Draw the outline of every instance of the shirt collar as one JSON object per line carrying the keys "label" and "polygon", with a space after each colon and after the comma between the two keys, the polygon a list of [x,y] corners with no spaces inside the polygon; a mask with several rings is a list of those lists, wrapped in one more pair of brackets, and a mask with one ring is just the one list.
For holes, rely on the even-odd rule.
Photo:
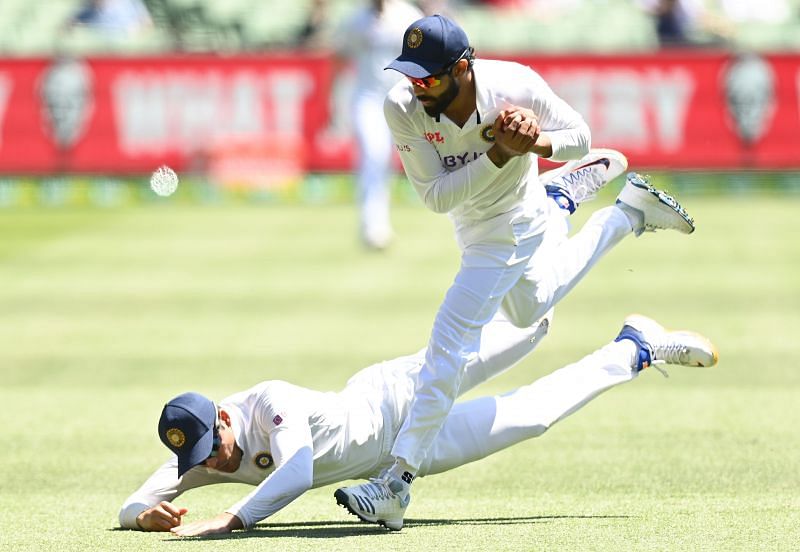
{"label": "shirt collar", "polygon": [[[478,68],[482,65],[480,60],[475,60],[472,67],[473,75],[473,81],[475,85],[476,93],[476,102],[475,119],[476,125],[480,125],[484,121],[485,115],[495,106],[488,87],[482,86],[483,81],[479,77],[479,72]],[[441,113],[434,118],[437,123],[441,123]]]}
{"label": "shirt collar", "polygon": [[485,75],[483,70],[485,68],[481,60],[475,60],[473,64],[473,76],[476,92],[476,111],[478,115],[478,125],[484,120],[486,114],[490,112],[495,106],[488,84],[488,79],[484,79]]}

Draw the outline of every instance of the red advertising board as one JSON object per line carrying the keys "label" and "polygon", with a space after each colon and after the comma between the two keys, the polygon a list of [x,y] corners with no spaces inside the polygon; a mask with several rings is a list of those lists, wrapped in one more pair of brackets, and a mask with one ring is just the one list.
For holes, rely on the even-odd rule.
{"label": "red advertising board", "polygon": [[729,54],[680,51],[649,56],[579,57],[569,58],[531,58],[520,60],[536,69],[564,99],[579,111],[589,123],[595,146],[612,147],[625,152],[633,166],[670,169],[752,169],[800,168],[800,55],[741,56],[735,57]]}
{"label": "red advertising board", "polygon": [[[335,76],[330,58],[303,54],[272,54],[260,56],[183,56],[148,58],[95,58],[79,60],[22,59],[0,60],[0,174],[42,174],[58,172],[123,174],[148,172],[162,163],[179,170],[207,170],[279,172],[351,170],[356,155],[348,122],[347,96],[352,86],[347,72]],[[768,55],[761,57],[737,57],[723,52],[672,53],[630,56],[514,57],[539,71],[557,92],[582,113],[592,128],[594,146],[622,149],[635,167],[689,169],[800,169],[800,55]]]}

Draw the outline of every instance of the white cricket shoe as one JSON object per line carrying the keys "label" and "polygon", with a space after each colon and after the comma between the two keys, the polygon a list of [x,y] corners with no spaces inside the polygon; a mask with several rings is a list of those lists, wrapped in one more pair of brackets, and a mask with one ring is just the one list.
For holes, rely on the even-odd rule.
{"label": "white cricket shoe", "polygon": [[392,531],[402,530],[405,511],[410,501],[410,494],[406,485],[399,481],[387,478],[375,478],[361,484],[337,489],[334,494],[337,503],[365,522],[376,523]]}
{"label": "white cricket shoe", "polygon": [[656,321],[643,315],[634,314],[627,317],[624,322],[623,327],[615,341],[628,339],[636,343],[639,349],[639,355],[636,367],[638,372],[651,365],[668,364],[695,367],[710,367],[716,364],[719,356],[717,349],[709,339],[697,333],[689,331],[669,331]]}
{"label": "white cricket shoe", "polygon": [[363,226],[360,233],[361,240],[363,244],[367,249],[377,251],[382,251],[386,249],[390,246],[394,236],[391,227],[387,225],[370,225],[368,226]]}
{"label": "white cricket shoe", "polygon": [[634,231],[637,236],[646,231],[653,231],[661,229],[673,229],[685,234],[691,234],[695,229],[694,221],[680,204],[671,196],[664,191],[654,188],[650,183],[648,177],[632,172],[626,176],[626,183],[617,198],[617,204],[639,223],[634,223]]}
{"label": "white cricket shoe", "polygon": [[538,179],[545,187],[549,196],[562,195],[573,205],[560,205],[572,212],[580,204],[595,199],[597,192],[609,182],[621,175],[628,168],[628,162],[625,156],[616,150],[606,149],[592,149],[589,153],[579,160],[570,161],[559,167],[541,174]]}

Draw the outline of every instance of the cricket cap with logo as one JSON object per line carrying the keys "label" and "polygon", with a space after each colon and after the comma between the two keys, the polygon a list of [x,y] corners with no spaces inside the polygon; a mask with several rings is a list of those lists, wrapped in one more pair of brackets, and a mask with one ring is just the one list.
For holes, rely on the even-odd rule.
{"label": "cricket cap with logo", "polygon": [[470,46],[467,35],[461,27],[449,18],[437,14],[420,19],[410,25],[404,33],[402,54],[384,69],[393,69],[409,77],[420,78],[439,73],[455,61],[464,56]]}
{"label": "cricket cap with logo", "polygon": [[216,406],[211,400],[200,394],[192,392],[187,392],[172,399],[164,407],[159,420],[158,429],[160,439],[178,457],[178,476],[181,476],[190,469],[206,460],[212,452],[213,440],[213,430],[216,424],[217,414]]}

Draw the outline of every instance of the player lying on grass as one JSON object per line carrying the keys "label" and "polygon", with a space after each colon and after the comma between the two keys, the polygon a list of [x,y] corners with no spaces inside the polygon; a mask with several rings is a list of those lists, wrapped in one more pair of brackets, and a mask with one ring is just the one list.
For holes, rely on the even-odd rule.
{"label": "player lying on grass", "polygon": [[[377,477],[392,464],[391,445],[407,414],[424,356],[425,351],[374,365],[355,374],[341,392],[319,392],[280,381],[266,381],[226,398],[217,405],[198,393],[185,393],[171,400],[163,409],[158,426],[159,437],[174,455],[125,501],[118,516],[122,527],[150,531],[169,531],[182,536],[210,535],[250,527],[281,509],[309,489],[351,479]],[[716,349],[706,338],[691,332],[668,332],[655,321],[636,314],[627,318],[617,339],[576,362],[504,395],[480,398],[457,404],[450,412],[421,469],[421,476],[440,473],[479,459],[539,435],[607,389],[634,379],[643,368],[659,363],[707,367],[717,363]],[[548,331],[550,314],[528,329],[516,328],[499,315],[484,328],[479,351],[470,358],[460,389],[460,395],[506,370],[531,352]],[[257,488],[215,517],[183,525],[188,510],[172,503],[179,495],[192,488],[224,482],[242,482]],[[385,516],[367,496],[357,510],[372,512],[361,519],[398,530],[403,521]]]}

